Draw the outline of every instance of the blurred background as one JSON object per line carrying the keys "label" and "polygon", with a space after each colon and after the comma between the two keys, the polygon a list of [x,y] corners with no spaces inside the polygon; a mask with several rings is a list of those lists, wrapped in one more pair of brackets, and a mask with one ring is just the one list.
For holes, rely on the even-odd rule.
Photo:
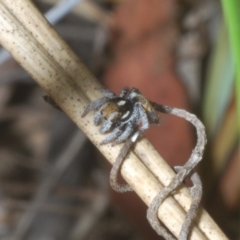
{"label": "blurred background", "polygon": [[[184,109],[194,113],[203,121],[207,129],[208,143],[203,160],[198,167],[204,186],[202,204],[231,240],[240,239],[240,182],[239,178],[240,168],[238,127],[236,102],[239,97],[235,91],[235,81],[234,62],[230,50],[227,27],[223,16],[221,2],[216,0],[60,0],[35,0],[35,4],[99,80],[108,88],[118,94],[124,86],[136,87],[152,101]],[[133,193],[119,194],[112,191],[109,186],[109,175],[110,165],[68,118],[64,113],[53,108],[42,99],[44,92],[4,49],[0,49],[0,239],[23,240],[133,240],[160,239],[149,226],[146,219],[146,205]],[[175,117],[160,114],[161,122],[159,126],[153,126],[145,134],[162,156],[171,166],[185,164],[196,142],[195,129],[186,122]]]}

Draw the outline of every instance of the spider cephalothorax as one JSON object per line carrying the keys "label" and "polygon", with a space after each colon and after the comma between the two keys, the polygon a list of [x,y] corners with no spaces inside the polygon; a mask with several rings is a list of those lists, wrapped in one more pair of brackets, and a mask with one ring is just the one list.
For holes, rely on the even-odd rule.
{"label": "spider cephalothorax", "polygon": [[117,144],[131,138],[132,142],[135,142],[138,137],[144,130],[148,129],[151,124],[158,124],[159,120],[158,116],[156,112],[148,100],[141,94],[139,90],[135,89],[124,88],[118,96],[106,89],[101,90],[105,97],[102,98],[89,104],[82,115],[83,117],[92,110],[96,110],[94,121],[95,125],[101,125],[100,129],[100,133],[110,133],[104,140],[102,144],[113,142]]}

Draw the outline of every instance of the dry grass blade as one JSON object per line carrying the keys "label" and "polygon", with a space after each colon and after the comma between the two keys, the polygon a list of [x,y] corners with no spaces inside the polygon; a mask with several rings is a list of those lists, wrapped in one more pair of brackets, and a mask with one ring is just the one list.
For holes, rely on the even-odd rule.
{"label": "dry grass blade", "polygon": [[[68,115],[85,133],[112,164],[114,162],[120,150],[121,146],[100,146],[100,142],[103,140],[104,136],[100,135],[97,127],[94,126],[92,121],[93,117],[91,113],[84,118],[80,118],[84,109],[89,102],[97,99],[101,96],[98,90],[100,85],[92,75],[58,35],[50,26],[30,1],[24,0],[19,1],[5,0],[0,0],[0,21],[1,25],[0,34],[0,42],[46,91]],[[146,139],[142,139],[138,144],[127,160],[123,164],[121,173],[125,179],[148,206],[155,195],[159,192],[163,185],[167,185],[174,175],[172,170],[153,148]],[[191,198],[187,190],[184,188],[175,195],[176,200],[170,197],[165,200],[159,210],[159,217],[175,236],[179,234],[186,212],[190,205]],[[219,240],[223,239],[227,239],[218,227],[203,209],[198,218],[198,224],[195,226],[191,235],[191,239],[215,239]]]}

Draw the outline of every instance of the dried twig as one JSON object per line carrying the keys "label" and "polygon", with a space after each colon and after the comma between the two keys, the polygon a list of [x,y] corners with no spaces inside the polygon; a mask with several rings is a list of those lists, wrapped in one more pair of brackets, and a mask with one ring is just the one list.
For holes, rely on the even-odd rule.
{"label": "dried twig", "polygon": [[170,240],[174,239],[161,225],[157,217],[158,208],[169,194],[177,189],[190,174],[192,174],[190,177],[192,181],[193,185],[190,191],[193,200],[192,201],[189,211],[188,211],[184,222],[179,235],[179,240],[185,240],[187,239],[192,222],[195,215],[199,206],[202,195],[202,184],[200,178],[197,173],[192,173],[195,166],[201,161],[207,140],[206,139],[205,128],[201,121],[194,115],[184,110],[158,104],[152,102],[152,104],[158,111],[174,115],[183,118],[188,121],[189,121],[195,126],[197,133],[197,143],[189,159],[183,166],[179,166],[175,167],[177,173],[170,183],[155,197],[149,207],[147,212],[147,216],[148,220],[153,228],[155,229],[158,234],[163,236],[166,240]]}

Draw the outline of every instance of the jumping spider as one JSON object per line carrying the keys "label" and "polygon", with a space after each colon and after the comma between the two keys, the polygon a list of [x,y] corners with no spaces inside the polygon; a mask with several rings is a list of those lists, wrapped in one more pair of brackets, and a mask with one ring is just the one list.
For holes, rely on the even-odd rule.
{"label": "jumping spider", "polygon": [[175,166],[176,175],[172,180],[169,185],[164,187],[160,193],[154,198],[147,212],[147,217],[150,224],[158,234],[162,236],[167,240],[173,240],[172,235],[168,233],[158,220],[157,214],[159,206],[168,195],[181,185],[184,180],[188,177],[192,179],[193,186],[190,190],[192,197],[192,202],[184,222],[179,236],[179,240],[186,240],[188,236],[189,230],[199,205],[202,194],[202,186],[200,178],[197,173],[193,171],[194,167],[201,161],[206,142],[205,129],[202,123],[195,115],[191,114],[186,111],[181,109],[173,108],[148,101],[137,89],[124,88],[118,96],[106,89],[101,89],[101,91],[105,97],[99,99],[89,104],[82,115],[83,118],[86,114],[93,110],[95,111],[94,120],[94,124],[98,126],[100,125],[100,134],[110,133],[101,143],[102,144],[113,143],[113,145],[123,142],[125,143],[112,167],[110,174],[110,183],[113,189],[119,192],[124,192],[133,190],[129,185],[122,185],[117,182],[117,174],[123,161],[126,157],[133,145],[145,130],[149,128],[151,124],[158,124],[159,122],[158,112],[168,113],[185,119],[185,120],[189,121],[196,127],[197,133],[197,143],[188,161],[182,166]]}
{"label": "jumping spider", "polygon": [[134,143],[144,130],[148,129],[151,124],[159,124],[159,119],[157,113],[149,102],[138,90],[134,88],[130,90],[129,88],[124,88],[118,96],[106,89],[101,89],[102,93],[106,96],[102,98],[89,104],[85,110],[82,116],[84,117],[87,113],[93,110],[97,110],[94,117],[94,124],[98,126],[101,124],[100,131],[101,134],[110,133],[103,141],[102,144],[113,142],[113,144],[117,144],[125,141],[130,138]]}

